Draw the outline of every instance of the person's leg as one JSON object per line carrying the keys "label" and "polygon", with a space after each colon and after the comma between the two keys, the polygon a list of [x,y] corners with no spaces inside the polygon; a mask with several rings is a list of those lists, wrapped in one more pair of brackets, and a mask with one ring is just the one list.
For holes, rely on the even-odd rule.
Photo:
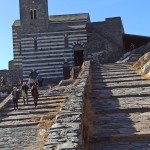
{"label": "person's leg", "polygon": [[23,96],[23,101],[25,106],[25,96]]}
{"label": "person's leg", "polygon": [[13,99],[14,110],[16,110],[15,105],[15,99]]}
{"label": "person's leg", "polygon": [[36,105],[37,107],[38,98],[38,94],[36,94]]}
{"label": "person's leg", "polygon": [[34,98],[34,105],[36,108],[37,104],[37,95],[35,93]]}
{"label": "person's leg", "polygon": [[26,97],[27,103],[28,105],[28,92],[26,92]]}
{"label": "person's leg", "polygon": [[30,89],[32,87],[32,83],[30,83]]}
{"label": "person's leg", "polygon": [[16,107],[18,110],[18,98],[16,101]]}
{"label": "person's leg", "polygon": [[36,98],[34,98],[34,105],[36,108]]}

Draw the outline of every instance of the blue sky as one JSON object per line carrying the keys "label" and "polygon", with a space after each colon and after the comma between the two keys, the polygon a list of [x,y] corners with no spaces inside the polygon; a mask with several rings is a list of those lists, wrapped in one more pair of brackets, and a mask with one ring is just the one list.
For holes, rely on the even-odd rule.
{"label": "blue sky", "polygon": [[[150,36],[150,0],[49,0],[49,15],[55,15],[81,13],[89,13],[90,15],[91,21],[103,21],[106,19],[105,18],[121,16],[123,24],[124,25],[125,33],[141,35]],[[13,48],[12,35],[12,31],[11,27],[15,19],[19,19],[19,0],[1,0],[0,11],[0,69],[7,69],[8,67],[8,61],[13,59]]]}

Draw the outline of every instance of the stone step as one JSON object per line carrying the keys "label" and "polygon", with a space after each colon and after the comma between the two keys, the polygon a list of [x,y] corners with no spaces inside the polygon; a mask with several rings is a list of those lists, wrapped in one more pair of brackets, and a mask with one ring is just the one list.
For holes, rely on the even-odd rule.
{"label": "stone step", "polygon": [[[23,121],[14,121],[16,122],[12,121],[2,122],[0,124],[0,128],[12,128],[17,127],[30,126],[36,125],[39,123],[37,122],[31,122],[33,121],[29,122],[25,120]],[[30,121],[30,120],[29,119],[29,121]]]}
{"label": "stone step", "polygon": [[91,77],[94,78],[92,79],[96,81],[97,80],[107,80],[107,79],[111,80],[115,79],[113,80],[118,79],[131,78],[135,79],[134,78],[138,79],[136,78],[140,79],[142,78],[138,75],[129,75],[125,74],[123,75],[117,76],[119,75],[115,76],[104,76],[106,77],[99,75],[100,76],[95,76]]}
{"label": "stone step", "polygon": [[0,138],[0,149],[23,149],[31,144],[31,148],[26,148],[29,149],[33,149],[33,145],[35,146],[34,149],[38,149],[39,148],[38,143],[41,147],[40,143],[41,144],[36,137],[37,131],[37,125],[44,119],[49,120],[53,118],[55,113],[56,114],[57,114],[62,104],[66,98],[66,94],[48,95],[48,90],[39,90],[39,94],[38,105],[35,109],[33,98],[29,89],[28,93],[29,103],[25,105],[24,106],[23,99],[20,93],[20,98],[18,103],[19,107],[19,110],[14,111],[13,105],[13,101],[11,99],[9,104],[0,114],[0,135],[2,135],[2,138]]}
{"label": "stone step", "polygon": [[103,99],[105,98],[99,99],[92,99],[91,102],[93,109],[97,112],[101,113],[106,112],[104,113],[119,112],[123,111],[126,112],[133,112],[140,111],[141,112],[145,111],[149,111],[150,107],[149,97],[145,98],[146,99],[139,97],[134,97],[136,98],[128,97],[128,98],[126,97],[124,98],[115,99],[113,98]]}
{"label": "stone step", "polygon": [[142,138],[150,138],[150,112],[139,113],[139,112],[137,113],[116,113],[110,114],[96,115],[93,123],[94,125],[93,137],[94,141],[100,142],[115,141],[115,140],[119,141],[123,141],[134,140]]}
{"label": "stone step", "polygon": [[[94,76],[100,76],[98,75],[103,76],[105,76],[103,77],[108,76],[121,75],[130,75],[128,76],[133,75],[138,75],[135,71],[127,70],[128,69],[124,70],[120,70],[119,68],[119,71],[115,70],[117,71],[113,70],[102,71],[102,70],[97,71],[93,71],[91,74]],[[128,73],[128,74],[125,73],[129,72]]]}
{"label": "stone step", "polygon": [[29,120],[34,119],[38,120],[44,115],[30,114],[31,113],[27,114],[17,114],[16,112],[15,116],[13,115],[8,116],[4,117],[1,117],[0,123],[1,122],[14,121],[19,121],[24,120],[22,121],[26,120]]}
{"label": "stone step", "polygon": [[[34,118],[39,118],[44,114],[53,112],[57,112],[60,107],[62,102],[65,100],[66,96],[66,94],[61,94],[53,96],[45,95],[46,92],[42,91],[43,92],[39,91],[39,93],[38,106],[35,108],[33,99],[30,92],[29,93],[28,100],[28,104],[24,105],[23,100],[23,99],[21,96],[18,102],[19,109],[20,110],[14,111],[13,107],[13,103],[11,102],[9,106],[10,107],[5,108],[5,111],[2,112],[0,118],[0,128],[3,128],[6,124],[8,128],[10,127],[14,127],[28,125],[33,125],[38,124],[31,120]],[[44,96],[43,94],[44,92]]]}
{"label": "stone step", "polygon": [[109,83],[113,83],[114,81],[114,83],[119,82],[130,82],[134,81],[138,82],[143,81],[147,81],[147,80],[140,77],[136,78],[127,78],[119,79],[121,78],[111,79],[107,79],[95,80],[91,83],[96,84],[100,84],[105,83],[105,84]]}
{"label": "stone step", "polygon": [[149,140],[150,140],[148,137],[146,140],[142,140],[142,139],[137,140],[121,141],[114,141],[110,142],[112,141],[108,142],[108,141],[105,143],[101,142],[99,143],[95,143],[93,142],[90,147],[90,150],[150,150],[150,145]]}
{"label": "stone step", "polygon": [[131,84],[126,84],[125,82],[124,86],[122,83],[122,85],[116,84],[110,84],[108,85],[107,83],[107,85],[105,83],[101,84],[93,85],[92,87],[94,90],[101,89],[99,90],[104,89],[115,89],[124,88],[122,89],[127,88],[131,89],[129,88],[143,87],[150,87],[150,83],[145,83],[137,84],[133,84],[129,85]]}
{"label": "stone step", "polygon": [[90,148],[88,149],[95,150],[122,150],[127,149],[125,150],[132,149],[139,150],[150,149],[150,99],[150,81],[145,79],[132,70],[130,70],[128,65],[118,64],[106,64],[98,66],[92,66],[92,90],[91,94],[89,98],[91,101],[92,107],[95,114],[93,121],[93,125],[92,136],[90,139]]}
{"label": "stone step", "polygon": [[7,113],[2,113],[1,116],[3,117],[14,116],[14,118],[17,114],[17,116],[22,115],[27,115],[31,114],[32,115],[36,115],[34,114],[39,115],[54,112],[55,114],[56,110],[57,109],[50,109],[38,110],[34,110],[34,108],[32,112],[32,110],[28,111],[19,111],[21,110],[17,111],[11,111]]}

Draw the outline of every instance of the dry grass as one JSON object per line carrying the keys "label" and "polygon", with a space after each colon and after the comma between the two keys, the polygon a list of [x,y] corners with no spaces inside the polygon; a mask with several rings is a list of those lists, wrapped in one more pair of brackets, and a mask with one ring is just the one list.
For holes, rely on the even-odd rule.
{"label": "dry grass", "polygon": [[137,70],[140,69],[141,65],[142,64],[138,61],[134,63],[131,67],[131,69]]}
{"label": "dry grass", "polygon": [[150,74],[139,74],[141,75],[145,78],[149,80],[150,80]]}
{"label": "dry grass", "polygon": [[140,57],[138,61],[133,64],[130,69],[133,69],[138,71],[138,74],[142,76],[147,79],[150,79],[150,75],[149,74],[145,74],[143,71],[143,69],[142,69],[145,64],[150,60],[150,52],[147,53]]}
{"label": "dry grass", "polygon": [[[38,141],[38,146],[36,147],[37,149],[35,150],[43,150],[43,146],[44,144],[47,140],[48,134],[47,130],[52,126],[55,121],[56,117],[62,106],[62,103],[58,103],[55,109],[55,112],[49,113],[44,115],[39,119],[41,120],[36,121],[39,123],[37,127],[36,136],[37,137],[39,142]],[[35,148],[35,146],[31,146],[30,150],[34,150]]]}
{"label": "dry grass", "polygon": [[24,150],[43,150],[42,145],[39,144],[39,143],[35,143],[37,144],[33,146],[34,145],[24,148]]}
{"label": "dry grass", "polygon": [[131,67],[131,69],[139,70],[140,69],[150,60],[150,52],[149,52],[145,54],[139,58],[139,60],[134,63]]}
{"label": "dry grass", "polygon": [[78,76],[79,79],[81,75],[82,75],[85,68],[85,64],[83,63],[80,69]]}
{"label": "dry grass", "polygon": [[[38,147],[37,145],[38,149],[36,150],[43,150],[43,146],[44,144],[47,140],[48,135],[47,131],[53,124],[55,120],[56,116],[58,112],[53,112],[55,113],[51,113],[44,115],[43,114],[43,118],[42,116],[39,122],[38,120],[39,123],[37,127],[36,136],[37,137],[39,142],[38,143]],[[32,150],[31,148],[30,150]],[[34,149],[34,146],[33,147]]]}

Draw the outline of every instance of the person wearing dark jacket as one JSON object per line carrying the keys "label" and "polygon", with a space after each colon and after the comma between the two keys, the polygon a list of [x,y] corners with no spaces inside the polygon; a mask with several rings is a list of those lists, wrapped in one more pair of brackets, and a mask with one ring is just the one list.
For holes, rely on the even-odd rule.
{"label": "person wearing dark jacket", "polygon": [[33,84],[31,88],[31,93],[33,97],[34,101],[35,108],[37,106],[38,96],[38,90],[35,82],[33,82]]}
{"label": "person wearing dark jacket", "polygon": [[43,85],[43,79],[39,74],[36,79],[36,80],[38,83],[39,87],[42,87]]}
{"label": "person wearing dark jacket", "polygon": [[19,90],[18,92],[17,87],[14,87],[12,93],[12,97],[14,106],[14,110],[16,110],[16,107],[18,111],[18,104],[19,94]]}
{"label": "person wearing dark jacket", "polygon": [[29,77],[30,79],[31,77],[34,81],[38,75],[37,71],[34,69],[30,72]]}
{"label": "person wearing dark jacket", "polygon": [[71,78],[70,77],[70,68],[67,61],[65,61],[63,67],[63,72],[64,80]]}

